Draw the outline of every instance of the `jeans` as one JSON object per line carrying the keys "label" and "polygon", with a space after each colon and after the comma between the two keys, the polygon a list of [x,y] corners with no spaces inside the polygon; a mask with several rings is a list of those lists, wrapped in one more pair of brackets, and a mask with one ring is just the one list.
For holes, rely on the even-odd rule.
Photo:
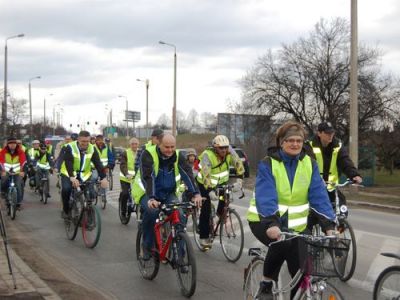
{"label": "jeans", "polygon": [[70,178],[64,175],[60,175],[61,181],[61,194],[63,206],[63,209],[66,214],[68,214],[70,209],[69,206],[69,201],[71,196],[72,188],[72,184]]}

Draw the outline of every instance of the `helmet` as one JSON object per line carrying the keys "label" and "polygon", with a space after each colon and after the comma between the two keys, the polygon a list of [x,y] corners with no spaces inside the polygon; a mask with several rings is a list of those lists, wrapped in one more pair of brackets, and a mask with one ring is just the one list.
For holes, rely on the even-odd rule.
{"label": "helmet", "polygon": [[34,144],[40,144],[40,141],[38,140],[33,140],[32,142],[32,146]]}
{"label": "helmet", "polygon": [[71,135],[71,139],[74,141],[76,141],[78,138],[78,134],[76,133],[72,133]]}
{"label": "helmet", "polygon": [[222,135],[218,135],[212,140],[213,147],[228,147],[229,145],[229,140],[226,136]]}

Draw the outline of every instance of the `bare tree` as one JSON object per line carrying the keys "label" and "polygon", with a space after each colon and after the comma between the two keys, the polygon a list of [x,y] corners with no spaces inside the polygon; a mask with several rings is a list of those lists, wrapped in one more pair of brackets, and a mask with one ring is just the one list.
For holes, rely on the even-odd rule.
{"label": "bare tree", "polygon": [[18,133],[21,128],[22,128],[22,124],[24,119],[27,115],[27,107],[28,101],[25,99],[19,99],[12,97],[10,97],[7,103],[8,108],[8,112],[7,115],[10,128],[13,132]]}
{"label": "bare tree", "polygon": [[157,125],[162,129],[164,129],[171,128],[171,124],[172,124],[171,118],[169,118],[164,112],[158,119],[156,125]]}
{"label": "bare tree", "polygon": [[187,117],[187,123],[190,129],[191,128],[195,128],[199,127],[199,116],[198,112],[194,109],[191,109],[188,114]]}
{"label": "bare tree", "polygon": [[[265,114],[275,118],[293,118],[302,123],[311,131],[319,121],[330,121],[343,137],[348,137],[350,70],[349,45],[350,41],[350,31],[348,22],[344,19],[338,18],[328,22],[321,19],[307,38],[302,38],[290,45],[283,44],[281,49],[274,54],[270,49],[264,57],[259,58],[255,65],[240,82],[242,87],[243,97],[240,107],[243,112]],[[360,131],[373,127],[378,121],[392,117],[398,109],[399,88],[391,75],[381,73],[378,63],[380,56],[379,50],[361,46],[359,52],[358,62],[359,72],[359,125]]]}

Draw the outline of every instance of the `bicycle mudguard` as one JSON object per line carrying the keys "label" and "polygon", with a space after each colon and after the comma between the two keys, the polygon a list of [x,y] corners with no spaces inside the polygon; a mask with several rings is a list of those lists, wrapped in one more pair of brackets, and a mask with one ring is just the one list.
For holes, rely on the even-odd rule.
{"label": "bicycle mudguard", "polygon": [[393,253],[388,253],[384,252],[386,253],[381,253],[382,256],[388,257],[395,258],[400,260],[400,255]]}

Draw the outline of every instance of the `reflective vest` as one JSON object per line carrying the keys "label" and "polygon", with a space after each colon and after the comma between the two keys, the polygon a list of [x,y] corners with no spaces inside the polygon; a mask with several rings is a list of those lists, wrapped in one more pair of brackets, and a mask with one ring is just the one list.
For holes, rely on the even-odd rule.
{"label": "reflective vest", "polygon": [[50,165],[48,160],[47,159],[47,155],[45,155],[47,154],[43,155],[41,159],[37,161],[37,166],[42,169],[48,170],[50,169]]}
{"label": "reflective vest", "polygon": [[[146,192],[142,180],[140,170],[139,168],[134,180],[132,189],[131,194],[136,204],[139,204],[140,200]],[[146,149],[151,155],[153,159],[153,168],[155,176],[156,177],[157,177],[159,170],[159,160],[157,152],[157,147],[150,147]],[[180,151],[176,150],[176,160],[174,164],[174,168],[176,185],[176,192],[178,195],[178,191],[180,186],[180,181],[181,177],[179,171],[178,165],[179,159],[179,152]]]}
{"label": "reflective vest", "polygon": [[[100,160],[101,160],[103,167],[106,167],[108,164],[108,147],[106,146],[101,150],[99,149],[97,145],[94,145],[95,150],[98,152]],[[93,163],[92,166],[94,167]]]}
{"label": "reflective vest", "polygon": [[46,151],[49,155],[53,155],[52,154],[53,147],[52,144],[47,144],[49,145],[45,148],[47,148]]}
{"label": "reflective vest", "polygon": [[[333,148],[333,150],[330,164],[329,171],[328,181],[337,184],[339,183],[339,174],[337,166],[337,162],[338,154],[342,146],[342,145],[340,142],[338,146]],[[312,143],[312,141],[310,144],[316,157],[316,159],[321,176],[323,177],[324,166],[324,162],[322,152],[320,147],[314,147]],[[334,185],[328,183],[327,187],[328,191],[332,191],[335,189]]]}
{"label": "reflective vest", "polygon": [[[288,228],[300,233],[305,230],[307,225],[307,220],[309,212],[308,190],[311,183],[312,171],[312,161],[310,157],[306,155],[303,159],[298,161],[298,163],[293,182],[293,186],[291,188],[284,163],[271,158],[271,167],[275,182],[278,199],[278,204],[280,216],[287,214],[288,216]],[[250,201],[250,205],[246,215],[249,222],[259,222],[260,220],[256,206],[256,200],[254,191],[253,193],[253,197]]]}
{"label": "reflective vest", "polygon": [[[81,159],[80,151],[78,147],[78,143],[79,142],[75,141],[68,144],[68,146],[72,148],[73,161],[73,176],[77,177],[76,176],[80,173],[80,177],[82,181],[86,181],[86,180],[90,179],[92,173],[91,162],[92,157],[94,153],[94,148],[92,144],[89,144],[85,154],[84,154],[82,167],[80,167],[80,163]],[[65,165],[65,160],[62,164],[61,169],[61,174],[65,175],[65,176],[69,177],[69,175]]]}
{"label": "reflective vest", "polygon": [[129,175],[132,175],[132,179],[130,180],[128,180],[124,174],[120,171],[120,181],[131,183],[133,182],[133,178],[135,175],[134,165],[136,156],[136,152],[134,153],[131,148],[127,148],[126,150],[127,162],[127,171]]}
{"label": "reflective vest", "polygon": [[5,156],[5,160],[4,167],[6,172],[9,172],[11,169],[12,168],[14,173],[19,174],[21,171],[20,165],[19,156],[17,155],[13,157],[12,156],[10,153],[6,153]]}
{"label": "reflective vest", "polygon": [[28,151],[29,158],[33,161],[34,160],[35,160],[36,155],[40,154],[39,153],[39,150],[34,148],[30,148]]}
{"label": "reflective vest", "polygon": [[210,150],[205,150],[199,157],[200,161],[199,166],[199,172],[196,178],[200,184],[204,184],[204,175],[202,171],[201,160],[206,153],[211,164],[211,188],[215,188],[218,185],[223,184],[229,181],[229,169],[231,158],[229,154],[225,157],[225,161],[221,162],[214,151]]}

